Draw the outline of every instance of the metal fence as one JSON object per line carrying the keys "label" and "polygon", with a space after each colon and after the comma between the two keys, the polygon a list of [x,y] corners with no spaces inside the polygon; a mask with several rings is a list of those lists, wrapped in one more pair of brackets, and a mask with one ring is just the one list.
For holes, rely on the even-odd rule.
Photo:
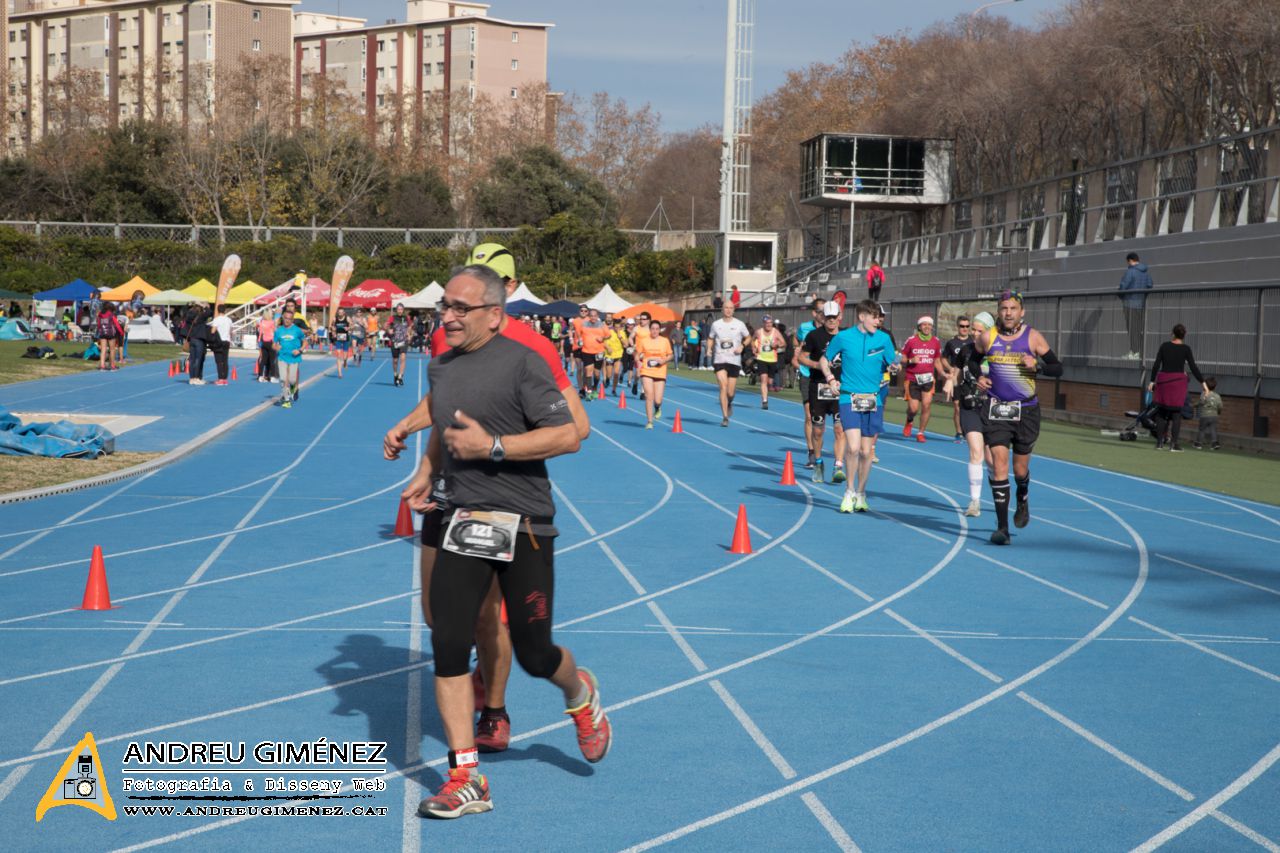
{"label": "metal fence", "polygon": [[[393,245],[414,245],[430,248],[457,249],[487,242],[505,243],[517,232],[516,228],[393,229],[387,228],[360,228],[254,227],[239,225],[42,222],[38,221],[0,221],[0,225],[43,239],[67,237],[93,237],[120,240],[157,240],[188,244],[202,248],[214,248],[228,243],[263,242],[287,238],[303,243],[325,242],[372,257]],[[655,251],[662,242],[701,248],[714,246],[716,231],[675,232],[638,229],[621,229],[620,233],[627,239],[629,252]]]}

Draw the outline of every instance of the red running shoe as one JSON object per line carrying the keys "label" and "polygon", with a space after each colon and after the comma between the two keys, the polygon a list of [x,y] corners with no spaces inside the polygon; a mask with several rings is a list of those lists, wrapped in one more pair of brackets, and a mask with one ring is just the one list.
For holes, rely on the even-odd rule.
{"label": "red running shoe", "polygon": [[589,692],[588,699],[582,706],[565,710],[573,718],[577,731],[578,743],[584,757],[590,763],[597,763],[606,756],[611,744],[611,726],[601,706],[597,678],[586,668],[579,668],[577,672],[580,679],[588,686]]}
{"label": "red running shoe", "polygon": [[509,746],[511,726],[508,714],[486,710],[482,712],[476,727],[475,743],[478,751],[488,753],[505,751]]}
{"label": "red running shoe", "polygon": [[907,423],[903,429],[902,435],[907,438],[910,438],[912,433],[912,423]]}
{"label": "red running shoe", "polygon": [[471,677],[474,695],[474,706],[476,712],[482,712],[485,707],[486,696],[483,675],[478,665],[477,668],[472,672]]}
{"label": "red running shoe", "polygon": [[493,809],[486,777],[465,768],[455,768],[450,770],[448,779],[436,795],[421,801],[418,808],[419,814],[425,817],[448,819],[457,818],[467,814],[487,812]]}
{"label": "red running shoe", "polygon": [[923,431],[918,433],[916,437],[917,442],[922,443],[926,443],[926,437]]}

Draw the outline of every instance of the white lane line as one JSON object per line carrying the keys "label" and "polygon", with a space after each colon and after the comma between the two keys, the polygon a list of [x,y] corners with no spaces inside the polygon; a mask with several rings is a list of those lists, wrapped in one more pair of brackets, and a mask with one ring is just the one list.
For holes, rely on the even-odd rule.
{"label": "white lane line", "polygon": [[170,622],[162,622],[156,623],[137,620],[104,620],[108,623],[126,625],[151,625],[155,627],[185,627],[184,623]]}
{"label": "white lane line", "polygon": [[[422,701],[424,673],[421,668],[413,668],[407,675],[404,765],[412,765],[421,762],[422,720]],[[422,628],[424,623],[420,618],[420,601],[425,592],[421,587],[420,563],[421,545],[419,537],[414,536],[410,556],[410,589],[419,595],[409,599],[409,644],[407,665],[412,666],[422,661]],[[421,821],[416,808],[427,792],[415,775],[405,775],[402,803],[402,853],[418,853],[421,847]],[[422,430],[415,434],[415,459],[422,460]],[[422,366],[420,362],[417,371],[417,391],[419,400],[423,397],[422,380]]]}
{"label": "white lane line", "polygon": [[1003,683],[1003,678],[995,674],[944,642],[929,632],[915,625],[891,609],[885,609],[884,614],[897,622],[919,637],[927,641],[943,652],[994,683]]}
{"label": "white lane line", "polygon": [[[368,545],[256,570],[226,576],[187,585],[183,585],[127,596],[113,598],[113,603],[118,604],[166,594],[186,589],[192,589],[221,584],[320,562],[332,560],[400,543],[400,539],[390,539]],[[0,626],[78,611],[80,608],[72,607],[4,619],[0,620]]]}
{"label": "white lane line", "polygon": [[183,650],[267,632],[279,628],[294,625],[375,606],[415,595],[417,593],[410,592],[397,594],[332,610],[280,622],[265,626],[251,628],[229,634],[184,643],[65,667],[0,680],[0,686],[43,679],[54,676]]}
{"label": "white lane line", "polygon": [[[1101,473],[1192,496],[1224,505],[1238,511],[1253,515],[1276,526],[1280,526],[1280,520],[1246,506],[1205,491],[1125,473],[1095,467],[1051,456],[1042,456],[1046,461],[1070,467],[1079,468],[1096,474]],[[966,460],[943,456],[906,443],[899,444],[895,442],[888,445],[926,454],[964,465]],[[793,416],[771,409],[762,413],[793,421]],[[681,390],[701,391],[702,385],[691,380],[683,380],[693,384]],[[1233,528],[1217,527],[1224,532],[1241,532]],[[758,428],[753,428],[779,436],[784,434]],[[800,405],[783,399],[783,403],[790,405]],[[1269,505],[1253,502],[1257,505],[1272,509]],[[1137,506],[1141,511],[1147,511],[1147,507]],[[671,397],[669,388],[667,398]]]}
{"label": "white lane line", "polygon": [[[736,519],[736,512],[725,507],[683,481],[678,479],[674,482],[728,517]],[[768,539],[774,538],[767,532],[748,520],[748,526],[750,530]]]}
{"label": "white lane line", "polygon": [[860,853],[860,849],[816,795],[810,791],[802,795],[801,799],[832,837],[841,851],[845,853]]}
{"label": "white lane line", "polygon": [[[719,679],[713,679],[708,684],[757,746],[785,779],[795,778],[796,772],[741,705]],[[648,608],[698,673],[706,672],[708,667],[657,603],[649,601]],[[844,843],[853,844],[848,834],[815,795],[812,803],[806,802],[810,810],[842,849],[850,849]],[[597,544],[638,594],[645,595],[645,589],[621,560],[605,542]],[[562,500],[589,533],[595,533],[591,526],[566,495],[557,488]],[[657,472],[664,480],[670,493],[672,481],[667,474],[641,457],[635,457]],[[728,509],[694,490],[689,489],[714,507],[730,514]]]}
{"label": "white lane line", "polygon": [[1107,609],[1107,605],[1068,588],[1047,580],[1031,573],[991,557],[979,551],[972,549],[967,549],[969,554],[1008,571],[1018,574],[1054,590],[1072,597],[1099,609]]}
{"label": "white lane line", "polygon": [[1166,561],[1225,579],[1229,581],[1275,595],[1280,596],[1280,590],[1248,581],[1226,573],[1211,569],[1176,558],[1163,554],[1156,553],[1156,556]]}
{"label": "white lane line", "polygon": [[1139,564],[1137,576],[1124,599],[1081,639],[1045,662],[955,710],[877,747],[767,793],[633,846],[627,851],[642,851],[682,838],[697,831],[752,811],[787,796],[805,791],[822,782],[925,736],[1016,690],[1073,656],[1106,631],[1132,607],[1145,586],[1149,570],[1148,553],[1145,542],[1134,528],[1113,512],[1088,498],[1080,497],[1082,501],[1092,504],[1110,516],[1128,532],[1138,547]]}
{"label": "white lane line", "polygon": [[[121,661],[108,667],[34,746],[35,752],[48,748],[70,727],[124,666],[124,659],[136,652],[164,621],[186,594],[186,589],[173,594],[148,623],[136,635],[124,650]],[[222,540],[189,578],[187,583],[196,583],[235,538],[234,532]],[[31,767],[27,766],[11,771],[10,778],[0,783],[0,803],[4,800]],[[236,528],[242,527],[252,519],[284,480],[283,475],[242,518]]]}
{"label": "white lane line", "polygon": [[1211,814],[1215,819],[1272,853],[1280,853],[1280,845],[1220,811],[1215,810]]}
{"label": "white lane line", "polygon": [[34,533],[34,535],[0,554],[1,561],[37,542],[64,525],[75,522],[79,518],[115,498],[125,491],[142,482],[157,472],[153,471],[131,480],[112,492],[69,516],[62,521],[43,529],[30,530],[0,535],[0,538],[28,533]]}
{"label": "white lane line", "polygon": [[785,779],[793,779],[798,774],[744,709],[718,679],[712,679],[708,684],[726,706],[746,732]]}
{"label": "white lane line", "polygon": [[1274,682],[1280,683],[1280,676],[1225,654],[1195,641],[1188,639],[1184,636],[1164,629],[1136,617],[1129,616],[1129,620],[1158,634],[1186,645],[1211,656]]}
{"label": "white lane line", "polygon": [[1271,750],[1237,778],[1183,817],[1135,848],[1133,853],[1148,853],[1157,849],[1177,837],[1212,813],[1217,811],[1230,800],[1244,790],[1280,759],[1280,743]]}
{"label": "white lane line", "polygon": [[[1280,539],[1260,535],[1225,526],[1216,522],[1208,522],[1186,515],[1175,514],[1142,505],[1124,501],[1108,496],[1082,492],[1103,501],[1127,508],[1145,511],[1149,513],[1167,517],[1183,523],[1190,523],[1210,528],[1218,532],[1225,532],[1280,545]],[[1252,513],[1266,520],[1275,521],[1257,513]]]}

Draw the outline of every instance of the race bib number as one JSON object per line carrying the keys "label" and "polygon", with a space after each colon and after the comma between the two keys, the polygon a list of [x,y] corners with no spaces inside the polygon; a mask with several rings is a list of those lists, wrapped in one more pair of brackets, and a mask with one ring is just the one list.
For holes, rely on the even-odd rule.
{"label": "race bib number", "polygon": [[819,401],[828,401],[837,400],[839,396],[838,391],[832,391],[828,384],[822,383],[817,386],[816,396]]}
{"label": "race bib number", "polygon": [[917,386],[923,387],[932,386],[935,378],[933,374],[929,373],[930,374],[913,374],[913,380]]}
{"label": "race bib number", "polygon": [[517,532],[521,518],[520,514],[494,511],[478,511],[459,509],[454,513],[444,536],[443,548],[461,555],[509,562],[513,560]]}
{"label": "race bib number", "polygon": [[733,342],[729,341],[722,340],[719,342],[719,346],[721,349],[728,350],[733,349],[735,345]]}
{"label": "race bib number", "polygon": [[595,362],[599,363],[604,361],[604,353],[598,353],[593,356]]}
{"label": "race bib number", "polygon": [[647,360],[647,366],[650,368],[657,368],[662,366],[664,362],[660,359],[651,359],[653,358]]}
{"label": "race bib number", "polygon": [[850,400],[850,406],[853,411],[857,413],[870,413],[876,411],[878,407],[878,397],[874,394],[853,394]]}
{"label": "race bib number", "polygon": [[989,399],[988,417],[990,421],[1013,422],[1020,422],[1022,401],[1002,401],[994,399]]}
{"label": "race bib number", "polygon": [[771,343],[766,342],[761,344],[761,352],[767,353],[772,352],[773,348]]}

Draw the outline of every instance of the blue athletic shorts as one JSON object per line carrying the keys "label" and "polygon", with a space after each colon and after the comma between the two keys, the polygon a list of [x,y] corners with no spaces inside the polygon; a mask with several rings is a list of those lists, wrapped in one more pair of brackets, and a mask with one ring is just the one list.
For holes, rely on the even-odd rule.
{"label": "blue athletic shorts", "polygon": [[875,411],[867,413],[854,412],[851,406],[847,403],[841,403],[840,408],[840,418],[842,426],[845,431],[854,430],[859,430],[862,436],[870,437],[880,434],[883,430],[883,409],[878,407]]}

